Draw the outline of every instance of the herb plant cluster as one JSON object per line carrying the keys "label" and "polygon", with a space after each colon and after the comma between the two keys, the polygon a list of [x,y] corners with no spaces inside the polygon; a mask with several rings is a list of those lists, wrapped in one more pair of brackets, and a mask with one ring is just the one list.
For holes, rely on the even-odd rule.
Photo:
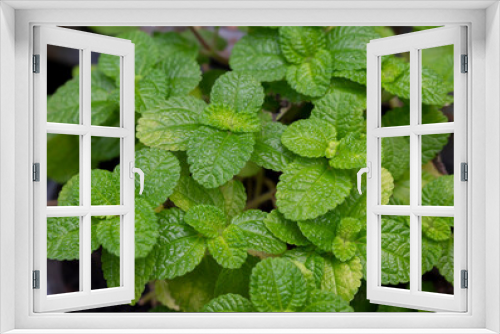
{"label": "herb plant cluster", "polygon": [[[136,165],[145,172],[144,194],[136,196],[135,239],[135,300],[156,305],[155,311],[255,312],[341,312],[378,310],[366,301],[364,280],[366,264],[366,196],[356,193],[356,172],[366,164],[366,45],[370,40],[394,34],[389,27],[291,27],[247,27],[245,36],[235,44],[228,60],[220,55],[226,41],[213,30],[191,28],[182,32],[156,32],[151,34],[132,28],[117,35],[136,43]],[[404,286],[409,282],[409,221],[402,216],[382,219],[382,281],[383,285]],[[101,55],[92,73],[92,125],[117,125],[119,115],[119,64],[115,56]],[[409,204],[409,140],[399,137],[382,140],[382,204]],[[407,59],[387,55],[383,60],[382,82],[385,111],[382,119],[384,126],[406,125],[409,121],[409,64]],[[453,285],[453,219],[425,217],[423,221],[423,273],[436,269]],[[78,161],[71,163],[79,144],[59,135],[48,137],[48,177],[64,185],[58,197],[58,205],[78,205],[79,184]],[[450,55],[448,51],[434,56],[435,61],[426,64],[422,75],[423,123],[447,122],[441,108],[452,103],[452,77],[442,69]],[[447,143],[449,134],[428,136],[423,139],[423,203],[431,205],[453,205],[453,178],[432,163]],[[109,287],[119,286],[120,217],[92,217],[92,251],[101,249],[102,271]],[[98,138],[92,138],[92,205],[119,205],[119,165],[112,170],[99,169],[99,163],[119,157],[119,151]],[[48,258],[56,260],[78,260],[79,218],[48,218]],[[78,122],[78,74],[48,98],[48,122],[71,123]]]}

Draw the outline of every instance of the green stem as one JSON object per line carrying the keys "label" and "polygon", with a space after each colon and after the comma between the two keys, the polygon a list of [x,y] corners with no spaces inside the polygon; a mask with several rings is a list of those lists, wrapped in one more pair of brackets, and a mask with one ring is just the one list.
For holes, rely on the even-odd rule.
{"label": "green stem", "polygon": [[254,209],[258,208],[261,204],[269,200],[272,200],[274,196],[274,191],[269,191],[255,198],[247,204],[246,209],[246,210],[250,209]]}

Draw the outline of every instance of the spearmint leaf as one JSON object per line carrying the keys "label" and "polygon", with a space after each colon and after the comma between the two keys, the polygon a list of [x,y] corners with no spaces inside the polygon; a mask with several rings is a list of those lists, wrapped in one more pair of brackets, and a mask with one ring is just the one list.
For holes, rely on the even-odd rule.
{"label": "spearmint leaf", "polygon": [[288,164],[292,162],[295,157],[295,155],[291,152],[282,144],[281,139],[282,135],[286,128],[286,126],[278,122],[271,122],[262,127],[262,131],[256,135],[254,150],[251,159],[254,163],[267,169],[271,169],[278,172],[284,170]]}
{"label": "spearmint leaf", "polygon": [[286,244],[275,238],[271,232],[265,227],[264,220],[268,214],[259,210],[248,210],[233,218],[229,227],[225,230],[224,235],[228,242],[236,247],[265,252],[271,254],[282,254],[286,249]]}
{"label": "spearmint leaf", "polygon": [[391,137],[387,138],[382,138],[382,167],[388,170],[395,180],[397,180],[409,169],[410,159],[410,147],[409,142],[406,138],[402,137]]}
{"label": "spearmint leaf", "polygon": [[[175,156],[171,153],[163,150],[152,148],[145,148],[136,152],[135,161],[135,166],[141,169],[145,173],[144,190],[141,196],[148,200],[154,207],[164,203],[173,192],[176,185],[180,177],[180,167],[179,162]],[[140,187],[139,178],[136,178],[136,199],[139,194]]]}
{"label": "spearmint leaf", "polygon": [[440,273],[440,274],[444,276],[446,280],[452,284],[454,284],[454,237],[452,236],[446,241],[442,243],[442,253],[436,265]]}
{"label": "spearmint leaf", "polygon": [[302,233],[316,246],[322,250],[329,252],[333,252],[333,242],[337,233],[337,227],[340,222],[340,217],[337,213],[337,210],[332,210],[325,214],[316,218],[307,220],[299,221],[298,225]]}
{"label": "spearmint leaf", "polygon": [[435,241],[443,241],[449,239],[451,235],[451,230],[446,218],[440,217],[422,217],[422,231],[425,235],[427,237]]}
{"label": "spearmint leaf", "polygon": [[212,300],[202,308],[201,312],[254,312],[252,304],[249,300],[239,295],[235,294],[227,294],[218,297]]}
{"label": "spearmint leaf", "polygon": [[91,172],[91,205],[120,205],[120,185],[119,176],[115,173],[110,172],[106,170],[94,169]]}
{"label": "spearmint leaf", "polygon": [[155,271],[155,279],[172,279],[192,271],[202,260],[206,250],[205,239],[195,230],[190,226],[184,222],[184,214],[180,209],[172,208],[173,209],[164,210],[158,214],[159,218],[159,238],[154,250],[156,260]]}
{"label": "spearmint leaf", "polygon": [[342,138],[351,133],[362,132],[364,125],[363,111],[366,103],[364,97],[356,94],[345,94],[342,90],[335,89],[323,97],[314,102],[314,108],[311,113],[311,118],[321,119],[330,123],[337,129],[337,138]]}
{"label": "spearmint leaf", "polygon": [[[141,198],[136,199],[135,212],[135,258],[143,258],[152,250],[158,239],[158,221],[153,209],[147,201]],[[119,216],[115,216],[101,221],[97,227],[96,234],[97,238],[104,248],[116,256],[120,256],[120,242],[121,220]]]}
{"label": "spearmint leaf", "polygon": [[430,205],[435,206],[454,206],[454,175],[445,175],[447,176],[442,176],[430,182],[425,185],[422,191],[422,204],[428,206]]}
{"label": "spearmint leaf", "polygon": [[239,248],[229,242],[228,239],[229,239],[226,232],[221,235],[207,241],[208,249],[216,261],[224,268],[235,269],[240,268],[245,261],[247,257],[247,252],[245,249]]}
{"label": "spearmint leaf", "polygon": [[281,140],[285,146],[296,154],[306,157],[322,157],[326,155],[329,148],[337,146],[336,137],[336,128],[327,122],[319,119],[304,119],[296,121],[286,128],[282,135]]}
{"label": "spearmint leaf", "polygon": [[309,57],[314,56],[319,50],[324,49],[326,42],[325,35],[322,30],[318,27],[283,26],[279,28],[281,50],[288,61],[293,64],[301,64]]}
{"label": "spearmint leaf", "polygon": [[47,121],[49,122],[79,124],[79,76],[68,81],[63,85],[57,89],[55,93],[47,98]]}
{"label": "spearmint leaf", "polygon": [[238,214],[242,212],[245,207],[247,199],[247,196],[245,188],[241,182],[237,180],[231,180],[219,188],[224,198],[224,211],[227,217],[231,219]]}
{"label": "spearmint leaf", "polygon": [[384,168],[381,168],[381,205],[387,205],[393,193],[394,187],[394,180],[392,176],[388,170]]}
{"label": "spearmint leaf", "polygon": [[215,127],[222,130],[228,130],[234,132],[255,132],[261,130],[261,120],[255,112],[236,112],[229,106],[213,103],[206,107],[200,116],[199,121],[202,124]]}
{"label": "spearmint leaf", "polygon": [[188,156],[188,162],[190,165],[190,170],[195,180],[206,188],[215,188],[227,182],[242,169],[250,158],[253,148],[254,142],[253,135],[249,133],[234,133],[221,131],[207,127],[200,127],[192,136],[187,150]]}
{"label": "spearmint leaf", "polygon": [[322,269],[321,281],[320,282],[321,290],[332,292],[348,302],[352,300],[361,285],[361,279],[363,275],[363,269],[359,258],[355,257],[346,262],[342,262],[333,257],[325,257],[324,266]]}
{"label": "spearmint leaf", "polygon": [[165,93],[167,89],[165,80],[164,79],[164,75],[161,70],[157,69],[153,69],[149,75],[145,78],[137,82],[135,88],[135,104],[137,112],[142,113],[154,110],[158,108],[158,105],[162,103],[165,99]]}
{"label": "spearmint leaf", "polygon": [[309,243],[308,239],[303,235],[298,226],[297,222],[286,219],[278,210],[272,210],[267,216],[264,221],[265,224],[269,231],[270,231],[277,237],[281,240],[289,244],[298,245],[308,245]]}
{"label": "spearmint leaf", "polygon": [[278,258],[268,258],[257,264],[252,272],[250,284],[250,294],[251,300],[255,308],[261,312],[292,312],[300,310],[307,297],[307,290],[306,281],[300,270],[290,260]]}
{"label": "spearmint leaf", "polygon": [[158,68],[162,71],[166,85],[165,97],[167,98],[186,95],[194,89],[201,80],[201,71],[197,62],[193,59],[184,57],[180,54],[176,54],[164,59],[158,64]]}
{"label": "spearmint leaf", "polygon": [[[142,78],[148,74],[159,59],[159,55],[157,45],[151,36],[144,32],[139,30],[135,30],[129,32],[123,33],[116,36],[116,37],[130,40],[135,46],[135,74]],[[118,79],[120,75],[120,57],[106,54],[101,54],[98,61],[98,69],[100,70],[109,77],[114,79]]]}
{"label": "spearmint leaf", "polygon": [[438,262],[441,257],[443,250],[439,242],[436,242],[426,237],[422,237],[422,273],[425,273],[431,270]]}
{"label": "spearmint leaf", "polygon": [[214,290],[221,268],[211,257],[206,256],[196,268],[191,272],[187,274],[168,281],[168,285],[170,293],[175,301],[179,306],[181,311],[188,312],[199,312],[204,305],[214,298]]}
{"label": "spearmint leaf", "polygon": [[[119,111],[119,103],[111,99],[109,95],[115,91],[117,87],[113,81],[100,71],[96,70],[92,70],[91,75],[91,125],[103,125],[111,116]],[[74,94],[78,97],[80,94]]]}
{"label": "spearmint leaf", "polygon": [[347,217],[342,219],[337,227],[336,236],[333,241],[333,252],[336,258],[343,262],[353,258],[356,253],[357,249],[355,242],[356,238],[362,227],[361,222],[355,218],[351,218]]}
{"label": "spearmint leaf", "polygon": [[298,220],[313,219],[333,209],[344,200],[349,193],[352,186],[349,175],[344,170],[335,170],[329,167],[326,160],[313,160],[311,161],[297,161],[289,165],[280,177],[280,181],[277,186],[277,206],[287,219]]}
{"label": "spearmint leaf", "polygon": [[343,299],[339,296],[331,292],[327,291],[317,290],[313,290],[310,294],[307,302],[305,306],[300,312],[354,312],[354,309]]}
{"label": "spearmint leaf", "polygon": [[215,206],[207,205],[198,205],[189,209],[184,217],[184,221],[200,233],[205,236],[209,238],[216,238],[222,231],[226,224],[226,217],[223,211]]}
{"label": "spearmint leaf", "polygon": [[246,298],[249,298],[249,285],[251,272],[255,265],[259,262],[259,258],[252,256],[248,256],[246,260],[240,268],[236,269],[231,269],[223,268],[218,277],[214,292],[214,296],[218,296],[229,293],[238,294]]}
{"label": "spearmint leaf", "polygon": [[308,95],[312,97],[319,97],[325,94],[329,86],[331,74],[331,70],[332,62],[330,54],[325,50],[320,50],[315,55],[310,57],[298,64],[289,65],[287,69],[286,78],[291,87],[301,94]]}
{"label": "spearmint leaf", "polygon": [[[79,242],[80,228],[80,217],[58,217],[56,218],[47,218],[47,258],[60,261],[65,260],[73,260],[79,258],[80,250]],[[99,248],[100,244],[96,236],[96,220],[93,219],[91,226],[91,250],[93,251]]]}
{"label": "spearmint leaf", "polygon": [[422,60],[422,65],[424,68],[428,68],[436,72],[443,78],[443,82],[441,84],[445,86],[447,92],[452,92],[454,89],[454,82],[453,78],[454,72],[453,45],[448,45],[446,46],[437,47],[433,48],[423,49],[421,58]]}
{"label": "spearmint leaf", "polygon": [[79,197],[80,193],[79,186],[79,175],[75,175],[63,186],[58,196],[58,206],[80,206]]}
{"label": "spearmint leaf", "polygon": [[340,140],[332,159],[329,162],[332,167],[339,169],[348,169],[361,168],[366,166],[366,136],[362,134],[356,133],[350,133],[345,137]]}
{"label": "spearmint leaf", "polygon": [[48,134],[47,137],[47,178],[51,179],[61,184],[66,183],[70,178],[79,173],[79,136],[59,135]]}
{"label": "spearmint leaf", "polygon": [[361,69],[357,70],[347,70],[333,71],[332,75],[335,77],[344,78],[362,85],[366,85],[367,79],[366,69]]}
{"label": "spearmint leaf", "polygon": [[[349,217],[356,218],[362,221],[366,221],[366,187],[362,194],[359,193],[356,187],[353,188],[342,204],[339,205],[335,210],[340,217]],[[384,185],[384,173],[382,173],[382,185]]]}
{"label": "spearmint leaf", "polygon": [[183,57],[195,59],[198,55],[199,50],[199,46],[193,41],[187,38],[176,32],[156,32],[152,35],[154,40],[157,44],[161,58],[166,58],[170,57],[174,55],[182,55]]}
{"label": "spearmint leaf", "polygon": [[279,81],[267,83],[263,83],[267,94],[274,95],[279,95],[283,99],[293,103],[298,103],[304,101],[311,101],[311,97],[299,93],[292,88],[287,81],[283,80],[284,81]]}
{"label": "spearmint leaf", "polygon": [[380,34],[375,31],[374,27],[352,26],[345,26],[341,27],[336,27],[329,32],[326,37],[326,48],[331,54],[333,62],[333,70],[349,70],[366,69],[366,47],[370,40],[376,39],[381,37]]}
{"label": "spearmint leaf", "polygon": [[138,122],[137,131],[137,138],[146,145],[172,151],[187,150],[189,140],[194,132],[199,128],[198,118],[206,106],[205,101],[189,96],[183,97],[175,97],[163,102],[156,110],[142,114]]}
{"label": "spearmint leaf", "polygon": [[382,284],[389,284],[396,285],[400,283],[405,283],[409,281],[410,267],[410,235],[409,226],[403,222],[390,218],[382,218],[381,237],[381,245],[382,255],[381,266],[382,272],[381,276],[382,280]]}
{"label": "spearmint leaf", "polygon": [[264,99],[264,93],[263,88],[259,81],[258,81],[250,75],[236,72],[227,72],[218,78],[212,88],[211,95],[211,104],[223,105],[236,113],[256,113],[261,110]]}
{"label": "spearmint leaf", "polygon": [[202,204],[211,205],[215,206],[219,208],[224,208],[224,196],[218,188],[208,189],[200,185],[189,176],[181,176],[177,185],[173,193],[170,197],[170,200],[178,207],[187,212],[191,207]]}
{"label": "spearmint leaf", "polygon": [[251,34],[245,36],[236,43],[232,50],[229,62],[231,68],[235,71],[249,74],[260,81],[273,81],[282,80],[285,76],[287,64],[280,47],[279,40],[279,35],[277,31],[267,30]]}

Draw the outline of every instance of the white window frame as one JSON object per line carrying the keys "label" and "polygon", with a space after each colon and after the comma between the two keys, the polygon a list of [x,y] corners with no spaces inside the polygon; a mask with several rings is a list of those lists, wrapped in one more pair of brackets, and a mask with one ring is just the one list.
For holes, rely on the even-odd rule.
{"label": "white window frame", "polygon": [[[323,333],[416,333],[489,333],[500,332],[500,259],[500,231],[499,227],[500,215],[500,137],[499,133],[500,85],[500,13],[497,1],[369,1],[264,1],[205,2],[109,1],[7,1],[0,4],[0,128],[0,324],[0,331],[15,330],[11,333],[71,332],[102,333],[121,332],[136,333],[152,332],[161,333],[235,333],[237,328],[255,329],[250,332]],[[469,114],[468,124],[470,164],[469,208],[468,212],[470,224],[468,249],[469,287],[468,292],[469,308],[467,313],[355,314],[183,314],[33,314],[31,279],[32,262],[31,255],[33,212],[25,209],[33,204],[26,201],[32,192],[31,172],[32,140],[32,103],[26,97],[31,95],[31,63],[32,27],[37,24],[70,25],[80,26],[93,25],[312,25],[426,25],[461,24],[469,27]]]}
{"label": "white window frame", "polygon": [[[33,224],[34,236],[33,269],[39,271],[39,288],[34,290],[34,312],[69,311],[90,308],[94,305],[111,305],[129,303],[134,299],[134,270],[135,266],[134,247],[135,183],[131,172],[135,158],[135,120],[134,95],[135,71],[134,44],[126,40],[63,28],[46,26],[34,26],[34,54],[39,55],[39,70],[33,76],[34,140],[33,155],[34,162],[39,164],[39,181],[33,184],[34,219]],[[79,217],[79,291],[75,292],[48,295],[47,273],[47,221],[48,217]],[[53,73],[48,73],[47,60],[47,45],[69,48],[79,52],[79,124],[68,124],[47,122],[47,81]],[[47,206],[47,134],[75,135],[79,137],[80,146],[79,159],[79,206]],[[91,290],[91,215],[120,215],[120,287]],[[95,126],[91,124],[91,52],[118,56],[120,64],[120,124],[116,127]],[[91,202],[91,140],[93,136],[119,139],[121,172],[119,181],[120,205],[95,206]]]}

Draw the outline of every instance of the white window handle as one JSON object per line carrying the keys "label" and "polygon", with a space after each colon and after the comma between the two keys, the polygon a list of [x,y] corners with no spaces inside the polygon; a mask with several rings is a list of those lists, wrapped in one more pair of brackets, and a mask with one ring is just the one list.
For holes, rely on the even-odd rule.
{"label": "white window handle", "polygon": [[135,175],[134,175],[135,173],[139,174],[140,180],[140,190],[139,192],[140,196],[143,192],[144,188],[144,182],[145,176],[143,171],[139,168],[134,167],[134,163],[132,162],[131,161],[129,165],[130,167],[130,178],[133,179],[134,179]]}
{"label": "white window handle", "polygon": [[361,183],[361,178],[364,173],[367,173],[367,178],[371,178],[371,162],[369,162],[368,161],[367,166],[368,167],[362,168],[357,172],[357,187],[359,194],[362,194]]}

